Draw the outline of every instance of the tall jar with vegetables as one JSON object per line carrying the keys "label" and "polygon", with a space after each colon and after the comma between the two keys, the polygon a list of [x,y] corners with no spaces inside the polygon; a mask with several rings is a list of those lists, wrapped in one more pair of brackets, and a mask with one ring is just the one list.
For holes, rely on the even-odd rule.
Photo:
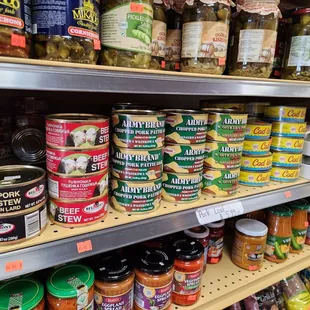
{"label": "tall jar with vegetables", "polygon": [[182,25],[183,23],[182,33],[181,72],[193,72],[207,74],[221,75],[225,71],[227,52],[229,31],[229,27],[231,12],[230,4],[229,0],[186,0],[182,16]]}
{"label": "tall jar with vegetables", "polygon": [[237,0],[237,12],[233,18],[232,34],[230,42],[229,71],[230,75],[239,76],[264,78],[268,78],[272,71],[276,45],[278,20],[281,14],[278,7],[279,0]]}

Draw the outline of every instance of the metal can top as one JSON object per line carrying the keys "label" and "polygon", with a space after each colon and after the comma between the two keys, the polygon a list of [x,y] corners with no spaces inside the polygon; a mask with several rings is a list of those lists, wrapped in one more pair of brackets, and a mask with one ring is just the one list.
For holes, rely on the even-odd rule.
{"label": "metal can top", "polygon": [[95,114],[88,114],[68,113],[61,113],[59,114],[51,114],[46,116],[46,119],[62,123],[72,122],[73,123],[82,123],[86,121],[91,121],[95,123],[108,119],[108,117],[103,115]]}
{"label": "metal can top", "polygon": [[124,110],[115,110],[111,113],[116,114],[128,116],[129,115],[146,116],[165,116],[165,113],[163,113],[159,111],[149,110],[145,110],[128,109]]}
{"label": "metal can top", "polygon": [[210,114],[227,114],[240,115],[245,116],[243,115],[248,115],[248,113],[237,111],[234,109],[227,109],[211,108],[203,108],[202,111],[207,112]]}
{"label": "metal can top", "polygon": [[168,114],[184,114],[188,115],[197,114],[207,114],[206,112],[199,110],[183,109],[163,109],[159,110],[161,111]]}

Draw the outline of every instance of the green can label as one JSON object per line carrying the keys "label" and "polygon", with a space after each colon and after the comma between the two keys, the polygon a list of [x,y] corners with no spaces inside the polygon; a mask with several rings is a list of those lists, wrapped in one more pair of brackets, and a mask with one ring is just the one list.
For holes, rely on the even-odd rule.
{"label": "green can label", "polygon": [[201,172],[203,168],[203,164],[205,148],[205,144],[198,144],[194,145],[166,145],[164,152],[164,169],[166,172],[185,173],[190,173]]}
{"label": "green can label", "polygon": [[153,180],[161,178],[162,174],[163,160],[163,150],[162,148],[146,150],[136,150],[120,148],[116,147],[111,147],[112,154],[111,158],[112,164],[112,176],[122,180],[139,181],[144,181]]}
{"label": "green can label", "polygon": [[265,251],[265,256],[268,256],[274,259],[283,260],[284,262],[288,256],[289,251],[291,242],[291,236],[284,237],[280,237],[269,234],[267,236],[267,241]]}
{"label": "green can label", "polygon": [[305,243],[307,231],[307,228],[303,229],[296,229],[292,228],[292,233],[293,231],[292,238],[290,248],[293,251],[301,251],[303,248]]}

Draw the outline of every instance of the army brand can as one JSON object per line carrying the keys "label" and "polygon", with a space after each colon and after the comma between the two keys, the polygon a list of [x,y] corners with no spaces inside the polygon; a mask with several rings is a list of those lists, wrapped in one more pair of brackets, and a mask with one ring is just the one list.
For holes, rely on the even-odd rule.
{"label": "army brand can", "polygon": [[270,153],[271,139],[265,141],[253,140],[245,140],[243,146],[243,154],[248,155],[267,155]]}
{"label": "army brand can", "polygon": [[112,171],[111,169],[112,176],[124,180],[137,181],[154,180],[162,177],[163,161],[163,148],[151,149],[143,150],[129,149],[121,148],[113,146],[111,149],[112,155],[111,153]]}
{"label": "army brand can", "polygon": [[298,153],[302,153],[303,150],[304,140],[303,138],[280,137],[279,137],[274,136],[272,137],[271,150],[274,151],[287,152]]}
{"label": "army brand can", "polygon": [[116,146],[121,147],[135,149],[146,149],[163,147],[163,144],[165,136],[165,115],[164,113],[147,110],[114,110],[112,116],[112,128],[113,126],[112,140]]}
{"label": "army brand can", "polygon": [[276,150],[273,154],[272,164],[273,166],[292,167],[300,167],[300,166],[302,162],[302,153],[298,154],[286,153],[280,152],[276,152]]}
{"label": "army brand can", "polygon": [[259,171],[270,170],[272,165],[272,153],[267,154],[269,155],[254,155],[256,156],[250,155],[243,155],[241,159],[241,168],[242,170],[253,171]]}
{"label": "army brand can", "polygon": [[263,122],[259,121],[250,121],[247,123],[246,130],[245,139],[256,140],[268,140],[270,137],[271,132],[271,128],[272,124],[270,123]]}
{"label": "army brand can", "polygon": [[250,186],[264,186],[268,184],[270,180],[270,170],[266,171],[250,171],[242,170],[241,168],[239,180],[239,184]]}
{"label": "army brand can", "polygon": [[208,116],[208,114],[200,111],[193,110],[171,109],[161,110],[166,114],[165,137],[165,141],[169,143],[186,144],[191,144],[204,143],[206,139],[206,131]]}
{"label": "army brand can", "polygon": [[308,109],[304,107],[284,106],[270,106],[265,108],[264,112],[264,116],[266,120],[274,121],[287,122],[304,122],[306,114],[306,109]]}
{"label": "army brand can", "polygon": [[277,167],[273,166],[271,170],[271,174],[270,179],[274,181],[287,182],[293,182],[297,181],[300,172],[300,168],[295,168],[281,167]]}
{"label": "army brand can", "polygon": [[168,172],[181,173],[190,173],[201,172],[203,168],[203,164],[205,148],[205,143],[201,144],[183,145],[167,144],[164,150],[164,171]]}
{"label": "army brand can", "polygon": [[145,213],[152,212],[159,208],[161,199],[162,179],[152,181],[144,182],[136,182],[124,181],[116,179],[111,179],[111,192],[110,203],[117,211],[130,214],[141,214]]}
{"label": "army brand can", "polygon": [[243,146],[243,142],[232,143],[234,142],[225,142],[207,141],[205,145],[206,145],[205,150],[205,155],[204,166],[212,168],[220,169],[231,168],[236,168],[240,167],[241,158]]}
{"label": "army brand can", "polygon": [[173,173],[169,173],[163,172],[163,180],[162,199],[171,202],[180,203],[184,203],[196,201],[200,196],[201,190],[202,173],[180,174]]}
{"label": "army brand can", "polygon": [[236,169],[220,169],[204,168],[203,174],[202,189],[202,193],[212,196],[221,197],[225,197],[230,196],[236,193],[238,188],[238,180],[240,172],[240,168]]}
{"label": "army brand can", "polygon": [[271,135],[274,136],[293,137],[298,137],[303,138],[305,134],[307,125],[307,123],[298,123],[278,122],[273,122],[272,126]]}

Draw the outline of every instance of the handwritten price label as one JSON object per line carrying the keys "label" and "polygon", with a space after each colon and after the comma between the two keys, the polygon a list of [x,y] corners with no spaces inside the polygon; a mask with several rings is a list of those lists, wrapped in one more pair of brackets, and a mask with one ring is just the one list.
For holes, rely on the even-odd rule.
{"label": "handwritten price label", "polygon": [[284,192],[285,197],[287,198],[291,198],[292,196],[292,195],[291,191],[288,191]]}
{"label": "handwritten price label", "polygon": [[7,273],[16,271],[23,270],[23,261],[21,260],[16,260],[18,261],[7,262],[5,265],[5,272],[7,272]]}
{"label": "handwritten price label", "polygon": [[90,251],[93,249],[91,240],[87,240],[83,242],[78,242],[77,245],[77,249],[78,253],[82,253]]}
{"label": "handwritten price label", "polygon": [[144,8],[143,4],[139,4],[134,2],[130,2],[130,11],[133,12],[139,13],[143,13],[144,9]]}

